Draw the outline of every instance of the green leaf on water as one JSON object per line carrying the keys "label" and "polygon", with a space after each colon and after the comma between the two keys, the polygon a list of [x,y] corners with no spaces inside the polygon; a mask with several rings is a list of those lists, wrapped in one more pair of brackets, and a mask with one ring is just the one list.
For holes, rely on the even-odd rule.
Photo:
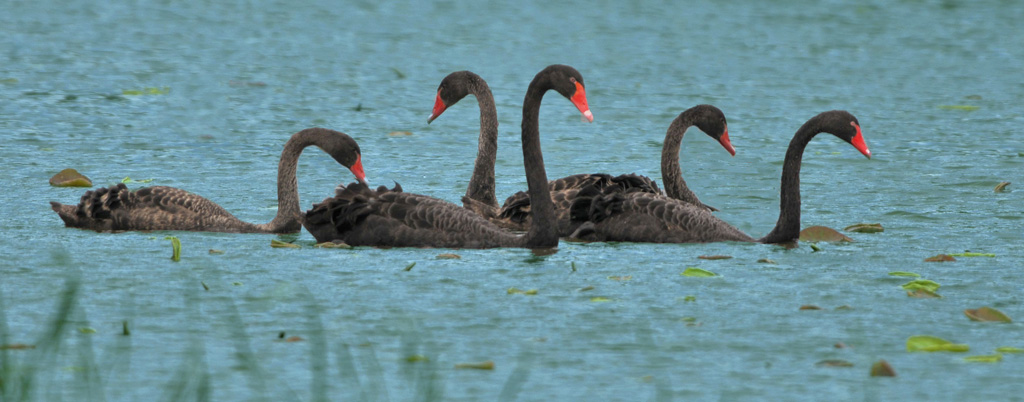
{"label": "green leaf on water", "polygon": [[996,254],[992,253],[986,253],[968,252],[965,252],[961,253],[949,254],[950,256],[957,257],[996,257]]}
{"label": "green leaf on water", "polygon": [[695,267],[687,267],[681,274],[682,276],[693,277],[713,277],[718,275],[715,273]]}
{"label": "green leaf on water", "polygon": [[343,242],[321,242],[323,243],[318,243],[314,245],[314,247],[321,248],[333,248],[346,249],[350,249],[353,247]]}
{"label": "green leaf on water", "polygon": [[18,83],[18,79],[14,78],[2,78],[4,79],[0,79],[0,84],[13,84]]}
{"label": "green leaf on water", "polygon": [[801,230],[799,237],[799,241],[810,242],[852,242],[853,240],[847,236],[833,229],[823,226],[812,226]]}
{"label": "green leaf on water", "polygon": [[88,327],[82,327],[78,328],[79,332],[85,334],[93,334],[97,332],[94,328]]}
{"label": "green leaf on water", "polygon": [[686,302],[696,302],[697,300],[696,296],[690,295],[688,295],[684,297],[683,301]]}
{"label": "green leaf on water", "polygon": [[1013,321],[1004,313],[996,309],[988,307],[983,307],[976,309],[968,309],[964,310],[964,314],[972,321],[992,322],[1000,322],[1009,323]]}
{"label": "green leaf on water", "polygon": [[164,95],[169,93],[170,89],[169,87],[147,87],[140,90],[133,89],[129,90],[123,90],[122,95],[138,96],[141,95]]}
{"label": "green leaf on water", "polygon": [[49,179],[50,186],[61,187],[92,187],[93,184],[90,179],[78,172],[77,170],[68,168],[61,171]]}
{"label": "green leaf on water", "polygon": [[852,225],[845,227],[843,231],[851,231],[861,233],[875,233],[884,232],[884,229],[880,223],[860,223]]}
{"label": "green leaf on water", "polygon": [[172,248],[172,255],[171,259],[176,262],[180,261],[181,251],[181,244],[179,239],[173,236],[167,236],[164,240],[171,240]]}
{"label": "green leaf on water", "polygon": [[296,244],[290,243],[285,242],[274,239],[272,239],[271,242],[271,247],[274,248],[301,248],[301,246]]}
{"label": "green leaf on water", "polygon": [[931,280],[919,279],[909,282],[902,285],[902,288],[911,291],[922,289],[932,292],[935,292],[941,285]]}
{"label": "green leaf on water", "polygon": [[409,355],[405,360],[410,363],[421,362],[427,362],[431,360],[427,357],[427,356],[419,354]]}
{"label": "green leaf on water", "polygon": [[610,302],[611,300],[611,299],[604,297],[594,297],[589,300],[592,302]]}
{"label": "green leaf on water", "polygon": [[969,346],[965,344],[955,344],[944,339],[932,336],[912,336],[907,339],[906,347],[908,352],[936,352],[940,351],[957,352],[965,352],[969,351]]}
{"label": "green leaf on water", "polygon": [[1001,182],[995,186],[994,191],[995,192],[1003,192],[1006,187],[1012,183],[1008,182],[1003,181],[1005,182]]}
{"label": "green leaf on water", "polygon": [[822,250],[822,248],[813,243],[811,243],[810,246],[813,252],[818,252]]}
{"label": "green leaf on water", "polygon": [[1001,353],[1024,353],[1024,348],[1010,347],[1000,347],[995,349],[995,351]]}
{"label": "green leaf on water", "polygon": [[824,360],[820,361],[815,364],[816,366],[827,367],[852,367],[855,365],[852,363],[844,360],[834,359]]}
{"label": "green leaf on water", "polygon": [[949,255],[945,254],[938,254],[938,255],[931,257],[926,258],[924,261],[927,262],[954,262],[957,260],[956,259]]}
{"label": "green leaf on water", "polygon": [[513,287],[508,288],[506,293],[510,295],[513,294],[536,295],[538,293],[538,289],[523,290]]}
{"label": "green leaf on water", "polygon": [[911,272],[899,271],[892,271],[894,272],[890,272],[887,274],[891,276],[906,277],[913,277],[917,278],[921,277],[921,275],[916,273]]}
{"label": "green leaf on water", "polygon": [[457,254],[451,253],[443,253],[436,256],[437,259],[461,259],[461,256]]}
{"label": "green leaf on water", "polygon": [[980,106],[968,105],[939,105],[939,108],[945,110],[954,110],[971,111],[978,110]]}
{"label": "green leaf on water", "polygon": [[907,291],[907,296],[917,298],[939,298],[943,297],[935,292],[924,289],[919,288],[912,291]]}
{"label": "green leaf on water", "polygon": [[996,354],[994,355],[983,355],[969,356],[964,358],[964,361],[968,362],[991,363],[999,362],[1003,359],[1001,354]]}
{"label": "green leaf on water", "polygon": [[403,269],[405,271],[410,271],[416,264],[416,262],[412,262]]}

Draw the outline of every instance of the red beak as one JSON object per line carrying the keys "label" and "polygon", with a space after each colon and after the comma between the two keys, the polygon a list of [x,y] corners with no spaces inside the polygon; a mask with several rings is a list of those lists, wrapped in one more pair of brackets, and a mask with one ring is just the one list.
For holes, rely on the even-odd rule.
{"label": "red beak", "polygon": [[588,121],[589,122],[593,122],[593,115],[589,108],[584,88],[579,82],[575,82],[576,90],[570,100],[579,110]]}
{"label": "red beak", "polygon": [[871,159],[871,153],[866,144],[859,125],[854,122],[850,122],[851,125],[856,128],[856,133],[855,137],[851,140],[851,144],[859,151],[868,158]]}
{"label": "red beak", "polygon": [[722,135],[719,139],[719,143],[734,157],[736,152],[732,145],[728,135],[728,131],[727,126]]}
{"label": "red beak", "polygon": [[369,185],[369,184],[365,176],[363,165],[361,161],[361,155],[357,155],[357,159],[350,169],[358,181],[364,184]]}
{"label": "red beak", "polygon": [[438,90],[434,106],[431,114],[428,119],[427,123],[429,124],[438,117],[446,110],[447,106],[442,99],[440,95],[440,90]]}

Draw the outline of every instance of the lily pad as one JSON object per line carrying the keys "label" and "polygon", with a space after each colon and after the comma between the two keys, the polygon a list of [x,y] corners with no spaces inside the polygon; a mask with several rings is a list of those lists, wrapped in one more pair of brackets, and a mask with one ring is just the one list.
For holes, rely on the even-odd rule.
{"label": "lily pad", "polygon": [[977,309],[968,309],[964,310],[964,314],[972,321],[992,322],[1000,322],[1009,323],[1013,321],[1010,318],[1002,312],[996,309],[988,307],[982,307]]}
{"label": "lily pad", "polygon": [[91,180],[77,171],[77,170],[68,168],[61,171],[49,179],[50,186],[61,187],[92,187],[93,184]]}
{"label": "lily pad", "polygon": [[992,253],[986,253],[968,252],[964,252],[962,253],[958,253],[950,254],[950,256],[957,257],[996,257],[996,254]]}
{"label": "lily pad", "polygon": [[955,258],[949,255],[945,254],[940,254],[935,256],[927,258],[923,261],[928,262],[955,262],[956,260]]}
{"label": "lily pad", "polygon": [[995,349],[995,351],[999,353],[1024,353],[1024,348],[1010,347],[1000,347]]}
{"label": "lily pad", "polygon": [[994,355],[983,355],[969,356],[964,358],[964,361],[969,362],[988,363],[992,363],[999,362],[1003,359],[1001,354],[996,354]]}
{"label": "lily pad", "polygon": [[680,275],[690,277],[713,277],[718,275],[715,273],[695,267],[689,267]]}
{"label": "lily pad", "polygon": [[823,226],[812,226],[802,230],[800,233],[799,240],[807,242],[852,242],[853,240],[847,236],[833,229]]}
{"label": "lily pad", "polygon": [[883,360],[879,360],[879,361],[873,364],[870,371],[870,377],[895,377],[896,375],[895,371],[887,361]]}
{"label": "lily pad", "polygon": [[957,352],[965,352],[969,351],[969,346],[965,344],[956,344],[944,339],[932,336],[912,336],[907,339],[906,347],[908,352],[936,352],[940,351]]}
{"label": "lily pad", "polygon": [[167,236],[164,240],[171,240],[172,246],[172,261],[176,262],[180,261],[181,249],[181,244],[179,239],[173,236]]}
{"label": "lily pad", "polygon": [[844,231],[849,231],[861,233],[875,233],[884,232],[884,229],[880,223],[858,223],[844,228]]}
{"label": "lily pad", "polygon": [[1001,182],[995,186],[994,191],[995,192],[1003,192],[1006,187],[1012,183],[1008,182],[1003,181],[1005,182]]}
{"label": "lily pad", "polygon": [[918,278],[922,275],[915,273],[911,272],[899,271],[892,271],[894,272],[890,272],[887,274],[891,276],[906,277],[913,277]]}
{"label": "lily pad", "polygon": [[285,242],[274,239],[272,239],[271,242],[271,247],[274,248],[301,248],[301,246],[296,244],[290,243]]}
{"label": "lily pad", "polygon": [[945,110],[954,110],[971,111],[978,110],[980,106],[968,105],[939,105],[939,108]]}
{"label": "lily pad", "polygon": [[829,367],[852,367],[855,365],[852,363],[844,360],[832,359],[826,359],[828,360],[823,360],[816,363],[816,366]]}
{"label": "lily pad", "polygon": [[931,280],[919,279],[912,281],[908,282],[902,285],[902,288],[911,291],[922,289],[932,292],[935,292],[941,285]]}
{"label": "lily pad", "polygon": [[934,291],[930,291],[926,289],[915,289],[912,291],[907,291],[907,296],[915,298],[940,298],[943,297]]}
{"label": "lily pad", "polygon": [[494,361],[487,361],[472,363],[459,363],[454,366],[457,369],[466,369],[489,370],[493,370],[495,366]]}
{"label": "lily pad", "polygon": [[721,260],[734,258],[732,256],[722,255],[702,255],[697,257],[700,259],[711,260]]}

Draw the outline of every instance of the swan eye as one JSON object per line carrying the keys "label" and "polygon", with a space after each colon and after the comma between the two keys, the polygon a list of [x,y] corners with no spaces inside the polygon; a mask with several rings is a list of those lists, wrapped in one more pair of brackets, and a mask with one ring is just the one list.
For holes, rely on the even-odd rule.
{"label": "swan eye", "polygon": [[573,77],[570,77],[570,82],[574,84],[578,81]]}

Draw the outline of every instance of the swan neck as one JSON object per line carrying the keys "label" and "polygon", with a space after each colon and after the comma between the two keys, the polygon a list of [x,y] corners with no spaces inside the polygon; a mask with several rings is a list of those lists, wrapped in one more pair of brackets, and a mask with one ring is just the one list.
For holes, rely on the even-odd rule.
{"label": "swan neck", "polygon": [[667,132],[663,146],[661,163],[662,179],[664,183],[666,193],[668,197],[699,206],[703,205],[696,196],[688,187],[684,179],[683,179],[679,160],[682,140],[687,129],[693,125],[689,115],[685,113],[677,117],[670,126]]}
{"label": "swan neck", "polygon": [[553,203],[551,199],[541,148],[538,117],[542,98],[544,94],[551,86],[538,81],[543,77],[537,76],[531,84],[524,100],[522,126],[522,143],[526,176],[531,205],[532,224],[527,234],[523,238],[524,246],[531,248],[549,248],[558,246],[558,237]]}
{"label": "swan neck", "polygon": [[498,123],[494,98],[487,84],[480,80],[471,88],[471,93],[475,95],[478,101],[480,110],[480,130],[478,142],[478,151],[475,161],[473,173],[466,192],[466,197],[497,208],[498,204],[495,192],[495,168],[497,147]]}
{"label": "swan neck", "polygon": [[287,141],[282,152],[278,168],[277,188],[278,196],[278,212],[271,222],[259,226],[272,233],[293,233],[301,230],[302,210],[301,212],[297,184],[297,165],[299,156],[305,148],[311,145],[318,145],[323,136],[316,135],[315,131],[304,130],[295,134]]}
{"label": "swan neck", "polygon": [[780,209],[779,218],[775,227],[769,234],[759,241],[766,243],[780,243],[793,241],[799,238],[799,233],[801,229],[801,202],[799,176],[803,155],[805,148],[812,138],[821,132],[805,124],[794,136],[787,149],[782,172],[780,195]]}

